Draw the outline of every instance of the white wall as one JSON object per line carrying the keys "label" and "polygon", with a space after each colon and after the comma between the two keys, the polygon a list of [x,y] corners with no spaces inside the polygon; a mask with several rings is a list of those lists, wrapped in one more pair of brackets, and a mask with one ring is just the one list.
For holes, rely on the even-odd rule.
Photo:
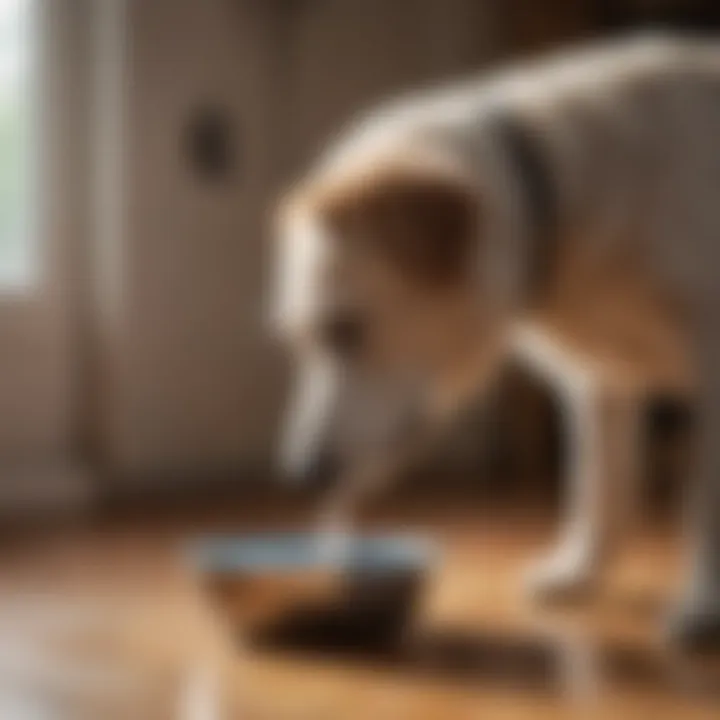
{"label": "white wall", "polygon": [[[494,52],[482,42],[490,27],[472,0],[427,0],[415,3],[356,0],[302,3],[295,14],[274,13],[272,0],[128,0],[123,99],[123,143],[121,183],[125,191],[123,225],[111,277],[100,288],[101,295],[117,282],[122,305],[106,340],[101,389],[101,446],[114,467],[135,475],[177,468],[239,468],[266,463],[273,452],[279,410],[285,390],[284,358],[265,335],[263,316],[268,254],[268,212],[279,183],[312,156],[323,140],[359,107],[422,79],[454,71]],[[235,115],[243,153],[236,178],[220,187],[204,186],[185,166],[179,147],[183,123],[197,102],[219,102]]]}

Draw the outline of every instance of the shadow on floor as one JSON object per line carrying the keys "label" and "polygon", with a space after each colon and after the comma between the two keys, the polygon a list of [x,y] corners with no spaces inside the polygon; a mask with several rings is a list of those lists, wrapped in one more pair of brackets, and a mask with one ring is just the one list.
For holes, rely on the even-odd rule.
{"label": "shadow on floor", "polygon": [[391,635],[366,624],[356,622],[341,610],[317,607],[297,610],[251,638],[256,649],[315,660],[370,666],[389,672],[407,673],[487,687],[492,686],[560,695],[575,691],[580,687],[677,695],[720,702],[720,668],[658,651],[619,644],[595,644],[500,634],[493,632],[467,632],[441,629]]}

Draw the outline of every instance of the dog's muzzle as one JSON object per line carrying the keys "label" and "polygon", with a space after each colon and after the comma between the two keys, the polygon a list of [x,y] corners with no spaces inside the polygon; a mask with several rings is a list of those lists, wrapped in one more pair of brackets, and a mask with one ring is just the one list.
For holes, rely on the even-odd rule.
{"label": "dog's muzzle", "polygon": [[281,439],[279,463],[282,476],[293,484],[303,484],[307,482],[318,482],[326,477],[335,467],[332,435],[333,421],[336,415],[339,389],[337,368],[316,357],[305,361],[298,369],[294,391],[286,415]]}

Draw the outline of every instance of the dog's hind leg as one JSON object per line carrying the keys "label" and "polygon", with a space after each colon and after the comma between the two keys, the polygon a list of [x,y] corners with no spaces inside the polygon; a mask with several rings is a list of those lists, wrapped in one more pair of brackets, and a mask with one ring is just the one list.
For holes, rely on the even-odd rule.
{"label": "dog's hind leg", "polygon": [[681,600],[672,617],[670,630],[673,639],[686,647],[694,649],[720,649],[720,377],[720,333],[717,328],[717,320],[712,317],[716,311],[717,304],[707,304],[706,331],[698,349],[700,374],[698,451],[687,520],[687,533],[689,541],[689,564]]}

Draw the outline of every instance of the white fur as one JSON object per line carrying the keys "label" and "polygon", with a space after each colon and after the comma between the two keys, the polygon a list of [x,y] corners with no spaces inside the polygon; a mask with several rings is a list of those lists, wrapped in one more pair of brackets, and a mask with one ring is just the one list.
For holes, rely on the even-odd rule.
{"label": "white fur", "polygon": [[273,295],[273,312],[271,320],[273,328],[280,334],[292,333],[305,326],[318,310],[315,304],[317,295],[313,290],[317,282],[321,264],[325,231],[317,217],[312,212],[296,212],[291,225],[282,229],[276,266],[277,270]]}

